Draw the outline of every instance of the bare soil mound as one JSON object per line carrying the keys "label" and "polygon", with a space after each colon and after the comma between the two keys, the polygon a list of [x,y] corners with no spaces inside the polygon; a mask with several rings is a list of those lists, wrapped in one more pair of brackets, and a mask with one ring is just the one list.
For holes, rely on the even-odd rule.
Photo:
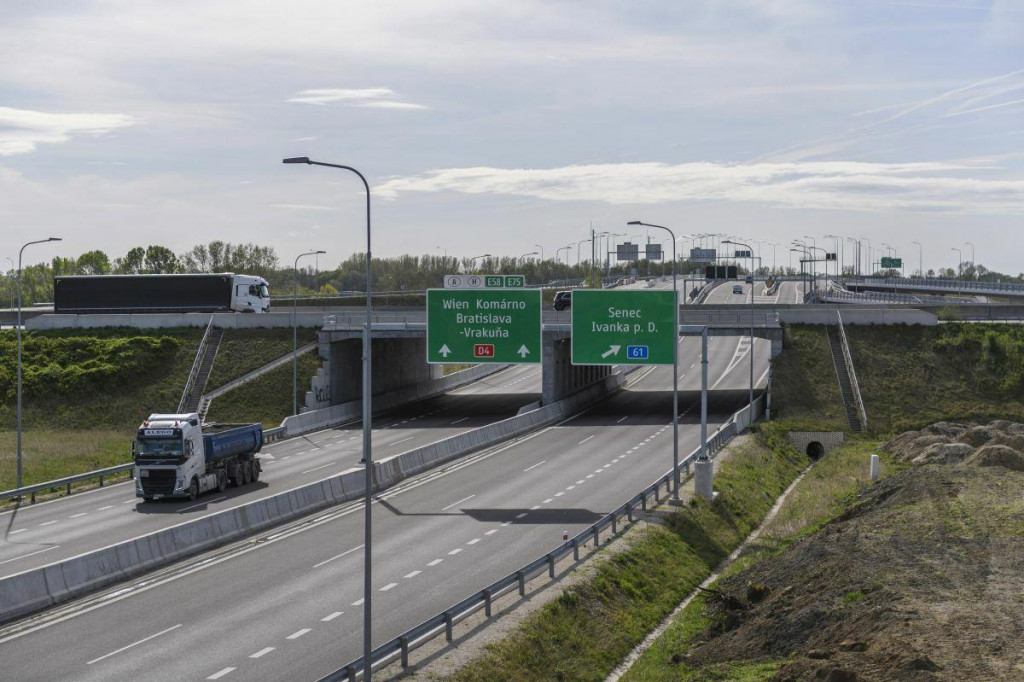
{"label": "bare soil mound", "polygon": [[849,510],[812,535],[796,541],[781,554],[722,581],[717,592],[706,596],[712,625],[706,637],[681,657],[693,666],[741,660],[791,660],[778,673],[779,680],[1024,680],[1024,555],[1024,474],[1017,465],[1024,462],[1022,453],[998,442],[1023,433],[1015,424],[993,422],[985,432],[956,424],[941,424],[895,439],[888,448],[902,458],[916,463],[926,451],[947,453],[933,458],[956,466],[922,465],[869,487]]}

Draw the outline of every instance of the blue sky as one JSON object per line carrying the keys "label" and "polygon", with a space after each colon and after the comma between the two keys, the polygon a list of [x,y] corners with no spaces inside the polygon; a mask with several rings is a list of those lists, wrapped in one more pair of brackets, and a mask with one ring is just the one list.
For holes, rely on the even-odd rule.
{"label": "blue sky", "polygon": [[1022,272],[1024,188],[1024,3],[1019,0],[882,1],[734,0],[671,2],[412,1],[340,2],[86,0],[44,3],[7,0],[0,23],[0,258],[13,254],[26,239],[53,233],[66,241],[57,247],[35,247],[35,259],[101,248],[116,257],[135,244],[161,243],[178,251],[215,238],[273,245],[285,262],[307,248],[325,248],[327,264],[363,248],[362,195],[355,179],[335,170],[280,164],[281,157],[302,155],[361,168],[374,188],[375,253],[523,254],[543,243],[546,255],[588,236],[589,225],[622,233],[631,219],[670,225],[687,234],[717,232],[784,244],[803,235],[843,234],[890,244],[915,267],[922,241],[925,267],[956,266],[958,249],[973,240],[979,262],[1003,271]]}

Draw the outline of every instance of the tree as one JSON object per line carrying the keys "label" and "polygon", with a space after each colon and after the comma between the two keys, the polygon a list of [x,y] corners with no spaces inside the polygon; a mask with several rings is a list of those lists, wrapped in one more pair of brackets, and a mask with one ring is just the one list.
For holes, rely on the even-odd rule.
{"label": "tree", "polygon": [[139,274],[143,272],[144,261],[145,257],[145,250],[141,247],[134,247],[128,251],[124,257],[120,258],[115,261],[115,270],[120,274]]}
{"label": "tree", "polygon": [[145,271],[149,273],[160,274],[165,274],[177,272],[177,258],[173,252],[166,247],[157,245],[149,245],[145,252]]}
{"label": "tree", "polygon": [[77,265],[75,259],[57,256],[52,259],[52,268],[53,276],[64,276],[77,274]]}
{"label": "tree", "polygon": [[109,274],[111,270],[111,264],[108,256],[102,250],[94,250],[82,254],[77,260],[77,273],[83,275],[102,275]]}

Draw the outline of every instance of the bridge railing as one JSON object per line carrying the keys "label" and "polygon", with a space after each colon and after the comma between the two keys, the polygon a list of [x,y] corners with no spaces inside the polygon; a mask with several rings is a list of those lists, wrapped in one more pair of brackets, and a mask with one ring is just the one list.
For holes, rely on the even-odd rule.
{"label": "bridge railing", "polygon": [[134,463],[127,463],[84,473],[0,492],[0,501],[28,496],[32,504],[36,502],[36,493],[56,491],[63,487],[67,495],[71,494],[73,484],[98,478],[101,488],[104,484],[104,478],[127,472],[130,479],[134,479]]}
{"label": "bridge railing", "polygon": [[[627,524],[633,522],[638,507],[645,514],[651,499],[656,503],[661,501],[662,489],[666,498],[670,495],[673,475],[688,474],[692,464],[700,454],[699,446],[679,463],[679,468],[669,471],[643,490],[587,528],[550,551],[432,617],[373,649],[370,663],[371,669],[390,663],[397,658],[403,667],[409,667],[409,653],[443,632],[448,642],[452,642],[454,625],[481,609],[490,618],[494,599],[518,589],[521,598],[525,596],[527,582],[547,571],[549,579],[555,579],[557,562],[572,553],[574,562],[579,561],[579,550],[592,541],[595,548],[599,546],[601,532],[610,529],[612,536],[619,535],[619,526],[624,516]],[[751,417],[756,420],[763,414],[765,395],[755,400],[753,416],[747,407],[738,412],[724,425],[707,439],[707,456],[715,454],[750,423]],[[362,677],[365,660],[361,657],[320,679],[320,682],[355,681]]]}
{"label": "bridge railing", "polygon": [[853,284],[861,284],[875,286],[899,286],[917,289],[930,289],[948,291],[972,291],[998,293],[1011,293],[1024,295],[1024,283],[1012,282],[994,282],[982,280],[941,279],[937,278],[895,278],[847,277],[844,281]]}

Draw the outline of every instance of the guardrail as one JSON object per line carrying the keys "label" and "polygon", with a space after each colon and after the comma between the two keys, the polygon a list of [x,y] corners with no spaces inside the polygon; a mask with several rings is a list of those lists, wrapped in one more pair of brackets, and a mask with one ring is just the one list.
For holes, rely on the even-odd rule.
{"label": "guardrail", "polygon": [[959,291],[966,290],[999,293],[1017,293],[1024,294],[1024,283],[1010,282],[995,282],[980,280],[943,279],[933,278],[928,279],[916,278],[882,278],[862,277],[860,278],[844,278],[847,283],[877,286],[900,286],[918,289],[935,289]]}
{"label": "guardrail", "polygon": [[128,472],[130,480],[134,478],[134,463],[128,463],[58,479],[6,491],[0,491],[0,501],[15,498],[19,498],[29,495],[31,503],[35,503],[37,493],[55,490],[65,486],[67,495],[71,494],[72,484],[91,479],[98,478],[100,486],[103,486],[105,477],[111,476],[119,473]]}
{"label": "guardrail", "polygon": [[847,367],[848,374],[856,401],[861,420],[861,428],[866,429],[868,425],[866,410],[862,398],[851,355],[840,312],[837,309],[836,314],[840,336],[841,346]]}
{"label": "guardrail", "polygon": [[825,302],[841,302],[845,301],[866,302],[878,302],[917,305],[934,305],[967,304],[977,303],[974,299],[954,296],[936,296],[925,294],[915,294],[874,291],[862,292],[853,292],[845,290],[830,290],[820,295],[821,300]]}
{"label": "guardrail", "polygon": [[[454,625],[483,608],[487,617],[491,617],[493,600],[517,588],[521,597],[525,596],[527,582],[547,570],[550,579],[555,579],[555,567],[560,559],[572,552],[574,561],[579,561],[579,549],[592,540],[595,548],[600,546],[600,531],[610,528],[613,536],[618,535],[620,518],[625,517],[630,524],[637,507],[646,513],[649,499],[660,502],[662,487],[666,497],[670,495],[673,472],[671,469],[645,489],[583,531],[554,549],[436,615],[372,650],[371,655],[371,669],[391,662],[397,656],[405,669],[409,664],[409,653],[444,631],[447,642],[452,643]],[[749,423],[748,408],[743,408],[707,440],[707,455],[712,456]],[[365,660],[361,657],[320,679],[320,682],[355,682],[362,676]],[[701,454],[699,446],[680,462],[675,474],[682,472],[688,475],[691,463]],[[762,415],[765,396],[755,400],[755,419]]]}

